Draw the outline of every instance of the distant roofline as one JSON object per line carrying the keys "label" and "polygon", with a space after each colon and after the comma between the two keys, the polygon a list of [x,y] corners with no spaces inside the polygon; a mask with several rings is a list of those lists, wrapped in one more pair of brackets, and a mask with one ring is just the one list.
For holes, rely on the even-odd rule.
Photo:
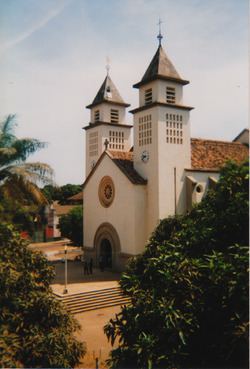
{"label": "distant roofline", "polygon": [[90,122],[88,126],[84,127],[81,128],[85,130],[86,130],[97,127],[97,126],[104,125],[116,127],[120,127],[127,128],[131,129],[133,126],[134,125],[122,124],[116,123],[112,123],[101,121],[97,121],[99,122],[92,123]]}
{"label": "distant roofline", "polygon": [[149,78],[145,80],[139,82],[133,85],[133,88],[138,88],[142,86],[151,82],[159,79],[160,80],[164,80],[172,82],[174,82],[178,83],[182,85],[186,85],[190,83],[188,80],[181,79],[172,77],[168,77],[163,75],[157,74],[157,75],[151,78]]}
{"label": "distant roofline", "polygon": [[187,106],[175,104],[171,104],[159,102],[157,102],[157,101],[150,104],[141,106],[142,107],[136,108],[135,109],[128,111],[133,114],[147,109],[152,108],[156,106],[160,106],[172,108],[176,108],[184,110],[191,110],[195,108],[193,107]]}
{"label": "distant roofline", "polygon": [[199,138],[195,137],[191,137],[191,141],[201,141],[205,142],[204,141],[213,143],[222,144],[240,145],[243,145],[244,147],[244,144],[240,142],[229,141],[213,139]]}
{"label": "distant roofline", "polygon": [[188,172],[214,172],[216,173],[220,171],[220,168],[185,168],[184,170]]}
{"label": "distant roofline", "polygon": [[129,107],[130,105],[130,104],[118,102],[108,100],[104,99],[102,101],[94,103],[92,103],[86,106],[86,108],[90,109],[98,105],[100,105],[104,103],[115,105],[117,105],[125,107]]}
{"label": "distant roofline", "polygon": [[242,135],[246,132],[248,132],[249,135],[249,129],[248,128],[244,128],[233,140],[233,143],[235,141]]}

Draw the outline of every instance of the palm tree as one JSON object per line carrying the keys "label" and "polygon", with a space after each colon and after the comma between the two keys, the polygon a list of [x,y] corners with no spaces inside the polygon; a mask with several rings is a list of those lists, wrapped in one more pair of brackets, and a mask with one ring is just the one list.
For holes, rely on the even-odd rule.
{"label": "palm tree", "polygon": [[29,155],[46,146],[47,144],[36,139],[27,138],[19,139],[14,135],[14,129],[16,125],[15,120],[15,115],[8,115],[6,119],[0,123],[0,187],[3,194],[8,197],[20,200],[25,200],[29,203],[44,204],[48,202],[40,190],[38,186],[39,183],[47,184],[52,182],[53,171],[49,165],[39,162],[29,163],[25,162]]}

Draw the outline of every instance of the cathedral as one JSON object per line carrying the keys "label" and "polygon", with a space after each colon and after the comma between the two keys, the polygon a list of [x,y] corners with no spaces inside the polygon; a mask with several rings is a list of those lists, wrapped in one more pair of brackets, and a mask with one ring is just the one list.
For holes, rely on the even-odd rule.
{"label": "cathedral", "polygon": [[84,206],[84,253],[87,258],[92,258],[96,266],[101,261],[106,268],[118,271],[124,270],[127,261],[130,257],[142,253],[151,234],[161,219],[178,214],[184,214],[190,211],[194,203],[199,202],[209,189],[215,185],[219,176],[219,169],[228,160],[243,161],[248,155],[248,130],[244,130],[231,142],[194,138],[190,138],[190,113],[194,107],[185,105],[184,88],[190,82],[181,77],[162,47],[160,33],[158,48],[141,80],[133,85],[139,92],[139,106],[130,111],[133,115],[133,125],[126,124],[126,110],[130,105],[124,101],[108,73],[93,101],[87,108],[90,109],[90,123],[84,127],[86,134],[86,179],[83,186]]}

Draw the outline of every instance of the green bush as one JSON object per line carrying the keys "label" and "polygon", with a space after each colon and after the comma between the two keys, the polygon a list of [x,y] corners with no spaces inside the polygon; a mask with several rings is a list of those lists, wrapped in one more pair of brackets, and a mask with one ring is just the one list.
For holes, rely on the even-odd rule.
{"label": "green bush", "polygon": [[131,260],[120,282],[122,290],[131,297],[132,304],[122,308],[121,312],[105,326],[105,332],[112,344],[118,339],[118,347],[112,350],[108,364],[112,368],[248,368],[248,362],[248,177],[248,164],[239,166],[230,162],[222,171],[215,191],[210,191],[202,202],[194,208],[189,215],[162,220],[152,236],[143,254]]}
{"label": "green bush", "polygon": [[66,215],[61,216],[59,220],[59,228],[62,236],[65,237],[69,238],[74,244],[78,245],[82,245],[83,241],[83,207],[81,206],[76,206]]}
{"label": "green bush", "polygon": [[29,250],[26,244],[14,230],[12,225],[1,223],[0,228],[0,363],[1,367],[26,367],[63,368],[73,367],[78,364],[85,351],[84,344],[77,341],[74,335],[79,326],[75,319],[66,312],[60,302],[55,299],[49,286],[53,278],[54,273],[45,257],[40,253]]}

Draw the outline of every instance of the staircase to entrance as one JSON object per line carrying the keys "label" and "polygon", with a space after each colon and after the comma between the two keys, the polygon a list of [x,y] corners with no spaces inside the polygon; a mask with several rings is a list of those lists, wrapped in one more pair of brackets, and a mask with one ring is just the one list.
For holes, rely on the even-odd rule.
{"label": "staircase to entrance", "polygon": [[77,293],[68,295],[61,295],[54,293],[55,297],[64,304],[67,310],[73,314],[76,314],[92,310],[94,310],[120,305],[126,305],[130,303],[130,298],[122,293],[121,289],[118,287],[111,287],[113,288],[108,288],[90,291]]}

